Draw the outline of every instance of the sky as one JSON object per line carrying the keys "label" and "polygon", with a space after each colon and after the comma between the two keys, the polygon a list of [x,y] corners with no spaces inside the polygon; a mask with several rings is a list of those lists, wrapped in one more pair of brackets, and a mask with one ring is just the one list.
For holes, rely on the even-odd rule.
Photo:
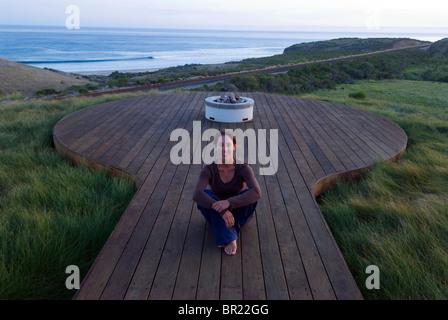
{"label": "sky", "polygon": [[67,6],[73,5],[79,8],[79,27],[94,27],[159,28],[225,29],[264,30],[282,30],[297,31],[306,28],[354,27],[372,30],[379,30],[391,27],[397,27],[411,29],[432,28],[448,28],[448,1],[444,0],[364,0],[205,0],[37,0],[0,0],[0,25],[36,25],[65,26],[68,18],[72,12],[66,13]]}

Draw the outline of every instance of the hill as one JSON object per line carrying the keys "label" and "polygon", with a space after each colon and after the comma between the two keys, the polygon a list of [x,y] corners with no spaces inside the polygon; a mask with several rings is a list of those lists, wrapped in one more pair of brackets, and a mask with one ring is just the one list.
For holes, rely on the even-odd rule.
{"label": "hill", "polygon": [[26,95],[31,95],[39,90],[51,88],[57,91],[62,91],[74,86],[83,86],[94,83],[81,76],[53,70],[38,68],[11,61],[4,58],[0,57],[0,95],[5,94],[22,93]]}
{"label": "hill", "polygon": [[286,48],[283,53],[308,53],[313,52],[336,51],[346,50],[347,51],[355,51],[360,53],[400,48],[409,46],[431,44],[430,42],[417,40],[406,38],[369,38],[365,39],[357,38],[341,38],[337,39],[296,44]]}
{"label": "hill", "polygon": [[435,42],[430,46],[429,51],[432,55],[439,56],[443,57],[448,58],[448,38],[445,38],[436,42]]}

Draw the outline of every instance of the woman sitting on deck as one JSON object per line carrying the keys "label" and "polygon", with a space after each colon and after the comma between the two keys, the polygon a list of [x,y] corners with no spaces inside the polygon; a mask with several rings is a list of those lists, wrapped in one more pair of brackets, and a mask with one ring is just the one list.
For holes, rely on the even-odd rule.
{"label": "woman sitting on deck", "polygon": [[[227,255],[235,255],[237,248],[237,239],[242,227],[252,219],[257,202],[261,195],[260,188],[252,169],[247,163],[240,164],[236,163],[233,154],[236,148],[236,139],[225,132],[221,131],[219,137],[214,139],[217,142],[216,149],[217,160],[211,164],[206,165],[202,168],[198,182],[194,191],[193,200],[198,204],[196,205],[210,225],[218,247],[223,248]],[[210,184],[211,190],[205,188]]]}

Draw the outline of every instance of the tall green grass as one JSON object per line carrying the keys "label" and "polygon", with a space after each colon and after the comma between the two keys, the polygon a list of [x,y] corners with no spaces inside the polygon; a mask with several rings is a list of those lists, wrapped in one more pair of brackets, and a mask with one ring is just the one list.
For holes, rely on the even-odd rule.
{"label": "tall green grass", "polygon": [[66,267],[70,265],[78,265],[82,277],[84,276],[135,192],[134,184],[122,177],[110,177],[105,172],[94,171],[84,167],[75,167],[52,148],[52,129],[56,122],[65,115],[81,108],[102,102],[137,95],[129,94],[94,98],[76,98],[59,101],[13,101],[0,103],[0,299],[70,299],[74,293],[65,287],[65,279],[70,275],[65,273]]}
{"label": "tall green grass", "polygon": [[[321,99],[353,106],[379,114],[393,120],[405,130],[409,139],[407,150],[399,161],[392,163],[382,163],[375,165],[359,183],[341,184],[336,188],[323,194],[318,200],[324,215],[363,294],[366,299],[448,299],[448,84],[430,82],[387,80],[389,81],[361,81],[351,85],[338,86],[336,90],[319,91],[305,97]],[[368,276],[365,272],[368,265],[377,265],[380,270],[380,289],[367,290],[365,283]],[[350,92],[366,92],[366,100],[357,100],[349,97]]]}

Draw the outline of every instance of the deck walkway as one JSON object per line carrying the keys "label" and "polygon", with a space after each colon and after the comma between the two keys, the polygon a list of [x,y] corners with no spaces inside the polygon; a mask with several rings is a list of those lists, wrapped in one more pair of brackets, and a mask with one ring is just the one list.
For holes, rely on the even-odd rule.
{"label": "deck walkway", "polygon": [[[255,99],[254,120],[247,123],[225,124],[208,121],[204,115],[204,99],[213,93],[198,92],[194,93],[164,94],[114,101],[89,107],[66,116],[55,125],[53,133],[57,149],[75,162],[127,173],[139,183],[137,191],[82,283],[74,298],[79,299],[310,299],[363,299],[361,294],[319,209],[314,197],[337,178],[362,170],[376,162],[394,158],[406,148],[407,136],[401,128],[385,118],[360,110],[327,102],[285,96],[261,94],[241,94]],[[210,127],[220,129],[231,128],[278,129],[279,157],[277,175],[258,175],[258,165],[252,165],[262,191],[254,219],[243,230],[238,242],[238,253],[234,256],[228,256],[215,246],[213,235],[191,198],[201,167],[197,164],[174,165],[170,160],[170,150],[177,142],[170,142],[170,133],[177,128],[184,128],[192,132],[193,121],[201,121],[202,131]]]}

